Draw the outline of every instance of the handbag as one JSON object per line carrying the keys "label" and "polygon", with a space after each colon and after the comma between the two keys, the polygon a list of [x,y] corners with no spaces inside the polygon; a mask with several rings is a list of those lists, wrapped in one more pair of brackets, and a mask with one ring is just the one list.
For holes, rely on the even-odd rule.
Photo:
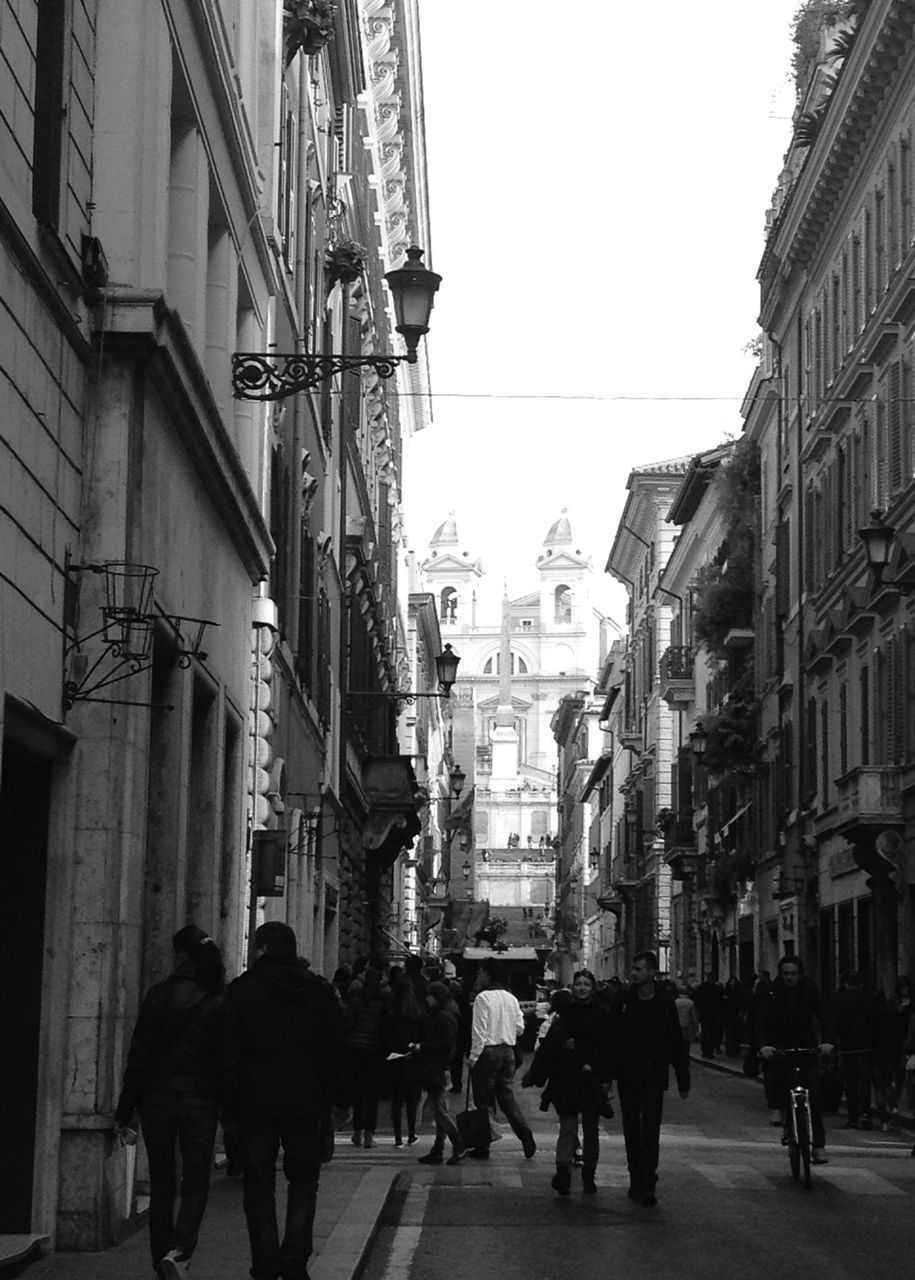
{"label": "handbag", "polygon": [[465,1109],[455,1116],[455,1122],[465,1148],[470,1149],[480,1148],[488,1150],[492,1141],[489,1112],[487,1108],[470,1108],[470,1080],[468,1071],[468,1076],[465,1100]]}

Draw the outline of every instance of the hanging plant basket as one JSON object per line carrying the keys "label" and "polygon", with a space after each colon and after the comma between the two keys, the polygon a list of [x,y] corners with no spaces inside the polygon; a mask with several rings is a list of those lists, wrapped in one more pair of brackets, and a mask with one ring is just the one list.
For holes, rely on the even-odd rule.
{"label": "hanging plant basket", "polygon": [[325,255],[325,274],[328,292],[338,283],[345,284],[354,283],[362,277],[369,251],[363,246],[351,241],[347,241],[327,248]]}
{"label": "hanging plant basket", "polygon": [[284,12],[285,44],[285,66],[289,66],[299,51],[308,56],[313,56],[321,51],[334,36],[333,24],[336,7],[334,0],[300,0],[294,3],[287,3]]}

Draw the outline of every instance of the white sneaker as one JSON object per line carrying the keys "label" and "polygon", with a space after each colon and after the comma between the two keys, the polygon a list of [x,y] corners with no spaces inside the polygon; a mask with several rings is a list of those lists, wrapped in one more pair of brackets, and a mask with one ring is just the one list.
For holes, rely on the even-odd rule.
{"label": "white sneaker", "polygon": [[161,1274],[164,1280],[182,1280],[187,1276],[190,1265],[190,1258],[185,1258],[181,1250],[176,1248],[169,1251],[162,1259],[160,1263]]}

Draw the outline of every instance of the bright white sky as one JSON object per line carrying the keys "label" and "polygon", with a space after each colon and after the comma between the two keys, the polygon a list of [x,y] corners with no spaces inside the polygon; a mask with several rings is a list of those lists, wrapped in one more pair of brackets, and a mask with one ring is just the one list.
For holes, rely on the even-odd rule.
{"label": "bright white sky", "polygon": [[421,557],[436,526],[454,509],[463,544],[483,558],[489,592],[517,596],[537,585],[535,561],[549,526],[566,506],[577,545],[594,557],[596,602],[620,621],[626,596],[603,571],[626,496],[626,479],[633,466],[698,452],[741,430],[739,408],[754,366],[742,349],[755,336],[764,221],[788,142],[792,105],[790,22],[800,0],[565,0],[488,0],[475,4],[420,0],[433,249],[430,265],[443,276],[429,338],[434,421],[405,446],[405,514],[409,543]]}

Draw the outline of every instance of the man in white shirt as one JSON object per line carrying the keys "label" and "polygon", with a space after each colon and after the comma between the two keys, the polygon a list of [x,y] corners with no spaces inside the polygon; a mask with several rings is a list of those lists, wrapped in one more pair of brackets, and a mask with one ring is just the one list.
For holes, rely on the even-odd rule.
{"label": "man in white shirt", "polygon": [[[524,1021],[518,999],[503,986],[501,962],[494,960],[482,960],[479,969],[480,988],[473,1002],[470,1059],[474,1100],[477,1107],[491,1109],[495,1100],[521,1142],[526,1158],[530,1158],[536,1153],[536,1143],[530,1128],[526,1123],[513,1093],[512,1083],[515,1072],[515,1045],[524,1028]],[[472,1149],[468,1154],[483,1159],[489,1158],[489,1145]]]}

